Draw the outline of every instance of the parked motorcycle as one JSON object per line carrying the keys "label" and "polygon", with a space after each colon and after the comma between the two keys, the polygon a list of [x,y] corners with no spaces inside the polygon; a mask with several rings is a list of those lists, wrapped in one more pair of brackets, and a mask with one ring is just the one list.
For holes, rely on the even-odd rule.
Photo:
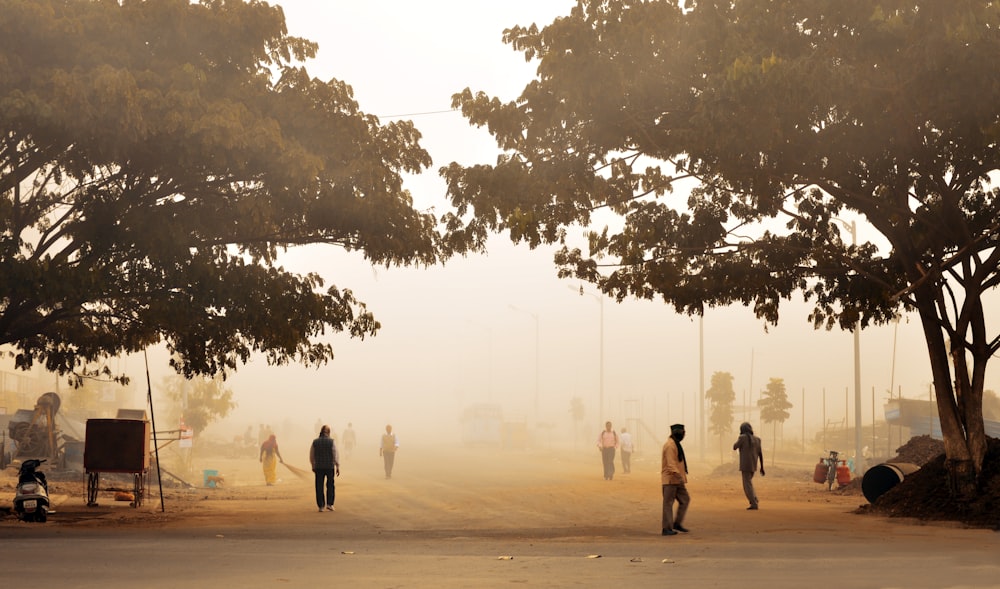
{"label": "parked motorcycle", "polygon": [[44,473],[37,470],[45,459],[29,459],[22,462],[19,472],[13,508],[17,518],[27,522],[46,522],[50,506],[47,488],[47,481]]}

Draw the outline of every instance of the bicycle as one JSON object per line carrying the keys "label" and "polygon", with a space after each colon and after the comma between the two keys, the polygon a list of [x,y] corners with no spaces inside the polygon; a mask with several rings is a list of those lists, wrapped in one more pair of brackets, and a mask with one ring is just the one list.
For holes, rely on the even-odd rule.
{"label": "bicycle", "polygon": [[828,490],[832,490],[833,485],[837,478],[837,468],[839,464],[839,452],[831,450],[828,457],[824,459],[827,467],[828,473],[827,472],[826,482]]}
{"label": "bicycle", "polygon": [[828,456],[824,457],[820,457],[819,461],[814,472],[814,482],[821,484],[826,483],[828,490],[832,490],[835,481],[838,486],[844,486],[849,483],[849,479],[846,481],[842,480],[842,475],[839,471],[842,464],[846,470],[846,461],[839,458],[839,451],[830,450]]}

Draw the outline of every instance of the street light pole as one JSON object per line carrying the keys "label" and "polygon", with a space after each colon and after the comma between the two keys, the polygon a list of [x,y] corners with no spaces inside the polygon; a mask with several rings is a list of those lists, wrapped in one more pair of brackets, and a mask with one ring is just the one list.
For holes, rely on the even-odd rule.
{"label": "street light pole", "polygon": [[603,297],[598,297],[600,309],[600,327],[599,336],[600,340],[599,365],[599,410],[601,414],[603,414],[604,392],[604,312]]}
{"label": "street light pole", "polygon": [[[605,297],[586,292],[581,284],[578,291],[580,296],[587,295],[593,297],[598,301],[600,308],[599,356],[599,393],[598,416],[599,421],[603,421],[604,385],[604,305],[602,305]],[[575,290],[571,287],[568,288]]]}
{"label": "street light pole", "polygon": [[509,305],[509,309],[527,314],[534,320],[535,330],[535,347],[534,352],[535,356],[534,375],[534,416],[536,424],[539,420],[539,368],[540,364],[539,357],[539,342],[540,324],[538,314],[521,309],[513,305]]}
{"label": "street light pole", "polygon": [[[861,326],[859,317],[855,325],[853,341],[854,351],[854,378],[855,400],[855,467],[859,475],[864,473],[866,469],[865,459],[861,450],[862,446],[862,438],[861,391],[860,356],[860,334]],[[857,246],[857,240],[856,223],[852,219],[851,224],[852,245]]]}
{"label": "street light pole", "polygon": [[706,396],[704,372],[704,328],[703,324],[704,314],[702,313],[699,317],[699,389],[697,405],[699,416],[699,434],[700,438],[699,451],[699,457],[704,463],[707,433],[706,429],[705,408],[705,402]]}
{"label": "street light pole", "polygon": [[[861,391],[860,356],[860,334],[861,326],[859,317],[855,323],[853,330],[854,389],[855,415],[855,466],[856,474],[863,474],[866,469],[862,452],[862,438]],[[857,246],[857,230],[856,223],[853,219],[850,224],[840,219],[835,219],[851,230],[852,246]]]}
{"label": "street light pole", "polygon": [[466,320],[469,324],[482,330],[486,333],[487,339],[487,351],[486,358],[488,379],[487,382],[487,401],[492,403],[493,387],[493,333],[491,328],[479,324],[470,320]]}

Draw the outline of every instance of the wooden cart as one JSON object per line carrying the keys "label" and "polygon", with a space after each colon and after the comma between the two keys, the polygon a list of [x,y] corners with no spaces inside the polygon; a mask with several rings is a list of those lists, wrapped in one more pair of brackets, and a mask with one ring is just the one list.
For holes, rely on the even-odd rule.
{"label": "wooden cart", "polygon": [[86,473],[87,506],[96,506],[101,473],[122,473],[132,475],[133,491],[133,500],[130,506],[139,507],[143,500],[150,462],[150,421],[135,419],[88,419],[86,425],[86,435],[84,451],[84,469]]}

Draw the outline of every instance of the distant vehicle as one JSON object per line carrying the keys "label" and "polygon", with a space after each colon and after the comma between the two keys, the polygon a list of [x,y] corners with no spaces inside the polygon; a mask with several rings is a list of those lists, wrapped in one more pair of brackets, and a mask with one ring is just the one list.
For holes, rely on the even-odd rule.
{"label": "distant vehicle", "polygon": [[501,407],[496,404],[483,404],[470,405],[464,411],[462,417],[462,442],[467,445],[501,445],[503,441],[503,420]]}
{"label": "distant vehicle", "polygon": [[527,424],[523,419],[505,420],[500,405],[483,403],[467,407],[463,413],[462,420],[462,440],[465,445],[472,446],[497,446],[507,449],[522,449],[526,447],[528,442]]}

